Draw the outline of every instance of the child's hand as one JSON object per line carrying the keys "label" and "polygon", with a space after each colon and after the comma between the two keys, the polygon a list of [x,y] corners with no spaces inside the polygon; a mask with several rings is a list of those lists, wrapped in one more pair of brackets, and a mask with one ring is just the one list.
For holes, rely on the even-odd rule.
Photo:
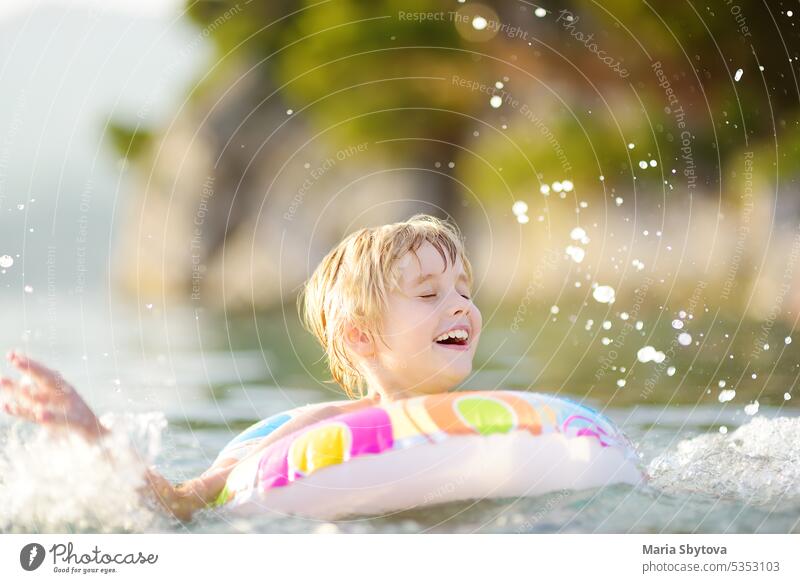
{"label": "child's hand", "polygon": [[108,432],[74,388],[58,373],[29,358],[12,351],[7,356],[10,363],[22,373],[29,376],[36,384],[26,386],[17,381],[0,377],[0,388],[5,397],[2,408],[8,413],[39,424],[59,427],[77,431],[90,441],[96,439]]}

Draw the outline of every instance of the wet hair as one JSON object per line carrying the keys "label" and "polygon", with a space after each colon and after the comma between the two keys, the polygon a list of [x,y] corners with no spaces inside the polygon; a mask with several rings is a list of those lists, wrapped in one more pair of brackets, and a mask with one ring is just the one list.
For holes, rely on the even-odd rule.
{"label": "wet hair", "polygon": [[454,265],[460,257],[471,288],[473,280],[472,268],[466,254],[462,235],[455,225],[429,215],[417,214],[405,221],[374,227],[361,229],[349,235],[327,254],[307,281],[298,297],[298,306],[304,326],[314,335],[323,347],[334,382],[338,383],[350,398],[363,397],[366,389],[366,380],[354,362],[345,342],[345,331],[348,324],[355,326],[375,341],[380,333],[390,291],[399,288],[398,260],[410,252],[415,252],[426,242],[431,244],[441,256],[445,265]]}

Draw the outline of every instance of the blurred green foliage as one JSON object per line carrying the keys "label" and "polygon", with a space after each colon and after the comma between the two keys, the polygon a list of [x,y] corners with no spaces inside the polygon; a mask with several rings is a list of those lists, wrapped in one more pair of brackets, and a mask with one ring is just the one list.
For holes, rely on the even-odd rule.
{"label": "blurred green foliage", "polygon": [[152,132],[145,129],[134,127],[118,122],[109,122],[107,129],[107,136],[110,141],[113,148],[119,155],[126,158],[135,159],[146,150],[152,144],[154,136]]}
{"label": "blurred green foliage", "polygon": [[[780,153],[780,177],[798,172],[797,112],[800,92],[787,49],[798,36],[792,22],[765,17],[764,7],[755,1],[703,6],[675,3],[635,3],[624,0],[543,3],[547,17],[535,17],[532,4],[520,2],[438,2],[422,0],[254,1],[245,5],[234,0],[188,2],[189,13],[217,44],[221,68],[240,60],[251,64],[264,82],[262,100],[275,91],[333,144],[349,144],[369,140],[392,140],[391,155],[410,163],[464,159],[472,148],[479,158],[471,158],[461,179],[482,196],[539,186],[533,168],[545,179],[595,180],[601,172],[620,188],[632,188],[635,175],[641,186],[662,187],[661,171],[639,176],[636,157],[626,148],[628,141],[637,143],[636,156],[660,157],[665,174],[681,166],[680,132],[651,64],[659,61],[684,110],[702,190],[716,192],[726,163],[746,149],[762,148],[773,140],[773,132],[788,146]],[[487,92],[466,89],[451,82],[454,75],[493,87],[495,82],[506,77],[505,90],[540,117],[569,157],[572,175],[567,177],[551,143],[513,106],[491,109]],[[500,29],[490,39],[467,38],[450,13],[483,14]],[[576,33],[592,34],[595,44],[624,64],[631,76],[622,78],[601,62]],[[442,20],[414,19],[407,14],[444,13]],[[656,187],[639,191],[644,195],[662,196]],[[502,169],[502,181],[484,166]],[[745,71],[739,83],[732,78],[738,67]],[[575,17],[568,29],[565,10]]]}

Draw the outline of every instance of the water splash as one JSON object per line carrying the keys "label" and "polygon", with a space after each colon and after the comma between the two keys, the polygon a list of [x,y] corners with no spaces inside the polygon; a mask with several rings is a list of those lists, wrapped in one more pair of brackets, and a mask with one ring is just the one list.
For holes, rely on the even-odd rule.
{"label": "water splash", "polygon": [[104,439],[103,445],[89,444],[75,434],[56,434],[50,430],[23,424],[14,424],[0,435],[0,532],[60,532],[83,531],[97,532],[142,531],[155,528],[166,519],[157,511],[146,504],[137,490],[143,486],[143,472],[161,450],[161,435],[166,423],[163,413],[104,415],[102,423],[111,429],[111,434]]}
{"label": "water splash", "polygon": [[757,417],[730,433],[710,433],[680,442],[677,446],[652,460],[648,468],[652,486],[670,493],[692,492],[717,497],[738,499],[750,504],[773,504],[800,501],[800,418],[771,418]]}

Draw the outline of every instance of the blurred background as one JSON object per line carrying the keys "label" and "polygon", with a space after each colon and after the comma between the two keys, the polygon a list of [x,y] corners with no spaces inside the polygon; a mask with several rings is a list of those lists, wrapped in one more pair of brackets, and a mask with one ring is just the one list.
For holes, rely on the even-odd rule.
{"label": "blurred background", "polygon": [[791,412],[800,368],[795,332],[800,304],[800,251],[798,27],[797,2],[648,3],[625,0],[588,1],[254,0],[4,0],[0,6],[0,337],[3,348],[22,347],[61,370],[102,410],[162,410],[171,424],[162,455],[175,478],[202,468],[235,432],[266,415],[308,401],[339,398],[314,339],[300,327],[295,301],[300,286],[331,247],[356,228],[405,219],[418,211],[451,219],[463,230],[476,275],[474,294],[486,324],[469,388],[502,387],[564,393],[626,418],[634,417],[641,431],[671,423],[674,430],[725,432],[759,414]]}
{"label": "blurred background", "polygon": [[711,7],[604,2],[345,1],[11,1],[0,10],[0,280],[4,345],[26,347],[58,366],[77,368],[97,390],[126,378],[123,368],[184,386],[209,354],[200,383],[220,393],[249,381],[314,388],[333,394],[321,353],[300,326],[294,303],[299,287],[328,250],[351,231],[425,212],[453,220],[463,230],[476,271],[476,298],[487,325],[471,385],[560,390],[614,404],[663,403],[789,406],[800,367],[792,337],[800,302],[796,264],[800,252],[798,32],[792,4],[724,3]]}

